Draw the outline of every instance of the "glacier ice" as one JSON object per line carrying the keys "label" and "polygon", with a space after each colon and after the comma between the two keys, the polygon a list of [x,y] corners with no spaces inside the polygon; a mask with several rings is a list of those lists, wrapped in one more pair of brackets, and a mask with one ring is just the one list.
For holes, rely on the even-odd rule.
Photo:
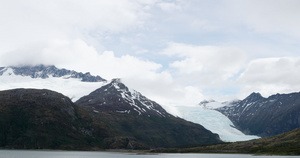
{"label": "glacier ice", "polygon": [[257,139],[261,137],[250,135],[246,135],[234,127],[233,123],[224,115],[221,113],[215,110],[199,106],[174,106],[172,107],[166,107],[167,111],[172,114],[176,116],[180,117],[188,121],[189,121],[200,124],[206,128],[214,133],[218,134],[223,141],[228,142],[244,141],[253,139]]}

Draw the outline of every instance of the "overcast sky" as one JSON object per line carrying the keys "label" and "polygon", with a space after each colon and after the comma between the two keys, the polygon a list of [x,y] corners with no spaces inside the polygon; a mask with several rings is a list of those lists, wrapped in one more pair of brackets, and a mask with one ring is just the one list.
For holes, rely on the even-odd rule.
{"label": "overcast sky", "polygon": [[120,78],[130,87],[141,92],[148,97],[162,104],[196,104],[205,99],[213,99],[221,101],[238,98],[242,99],[252,92],[259,92],[266,97],[272,94],[296,92],[300,91],[300,0],[294,0],[142,0],[51,0],[47,1],[37,0],[0,0],[0,66],[38,64],[55,65],[60,68],[65,68],[83,72],[89,72],[107,79]]}

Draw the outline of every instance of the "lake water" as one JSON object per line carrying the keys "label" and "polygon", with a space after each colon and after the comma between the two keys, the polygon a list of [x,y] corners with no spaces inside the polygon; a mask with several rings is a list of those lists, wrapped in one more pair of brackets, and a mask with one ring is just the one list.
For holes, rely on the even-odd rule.
{"label": "lake water", "polygon": [[110,152],[90,152],[68,151],[43,151],[21,150],[0,150],[0,158],[295,158],[295,156],[255,156],[251,155],[231,154],[139,154],[132,153]]}

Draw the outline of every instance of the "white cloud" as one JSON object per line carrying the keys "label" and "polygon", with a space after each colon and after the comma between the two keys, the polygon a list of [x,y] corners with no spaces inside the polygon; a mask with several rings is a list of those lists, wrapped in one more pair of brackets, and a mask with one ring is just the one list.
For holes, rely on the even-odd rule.
{"label": "white cloud", "polygon": [[27,45],[26,47],[22,47],[10,52],[2,53],[0,60],[1,65],[35,65],[39,64],[52,65],[58,65],[71,63],[72,64],[79,63],[83,63],[88,61],[91,59],[95,59],[98,55],[94,48],[90,46],[86,45],[85,41],[79,39],[75,40],[51,40],[53,41],[35,43],[31,45]]}
{"label": "white cloud", "polygon": [[299,91],[300,87],[299,81],[300,79],[300,58],[284,57],[279,58],[269,58],[257,59],[250,62],[247,68],[241,75],[238,80],[241,87],[241,91],[240,95],[244,97],[252,92],[260,92],[262,95],[267,96],[278,93],[289,93]]}
{"label": "white cloud", "polygon": [[164,72],[152,74],[151,76],[146,76],[138,75],[134,78],[125,78],[124,81],[128,86],[139,91],[146,96],[164,106],[170,106],[179,105],[183,106],[194,105],[200,102],[200,101],[204,99],[203,95],[199,89],[195,87],[182,84],[175,79],[173,77],[170,73],[164,71]]}
{"label": "white cloud", "polygon": [[248,0],[244,1],[225,1],[230,4],[229,11],[228,15],[232,17],[231,20],[243,22],[255,31],[262,33],[280,33],[292,35],[300,36],[300,32],[298,28],[300,27],[299,15],[300,13],[299,7],[300,5],[300,1],[296,0]]}
{"label": "white cloud", "polygon": [[171,56],[175,56],[180,59],[171,63],[170,67],[176,69],[174,70],[179,70],[180,73],[184,75],[190,75],[197,74],[202,77],[209,77],[209,79],[203,84],[207,84],[208,82],[213,83],[217,80],[221,79],[225,81],[240,71],[244,63],[246,58],[246,54],[241,50],[237,48],[233,47],[215,46],[200,46],[190,45],[179,43],[171,43],[168,48],[162,51],[162,53]]}
{"label": "white cloud", "polygon": [[181,9],[180,5],[176,4],[177,3],[165,2],[161,2],[157,4],[163,11],[167,11],[167,12],[179,10]]}
{"label": "white cloud", "polygon": [[36,65],[38,64],[55,65],[59,67],[67,68],[85,72],[93,72],[91,73],[102,75],[102,77],[109,79],[117,77],[125,78],[126,77],[132,77],[138,75],[143,75],[147,76],[149,73],[158,71],[162,66],[153,62],[143,60],[133,56],[128,55],[124,55],[120,57],[116,57],[112,51],[106,51],[102,53],[98,53],[93,47],[88,45],[83,41],[79,39],[70,41],[68,40],[53,40],[53,41],[35,44],[29,47],[27,47],[3,54],[0,58],[0,65]]}
{"label": "white cloud", "polygon": [[83,2],[79,0],[68,0],[64,1],[56,0],[47,1],[31,0],[26,1],[18,0],[12,0],[10,1],[1,1],[0,10],[0,39],[1,45],[0,50],[1,52],[10,51],[18,47],[34,43],[45,40],[54,39],[58,39],[71,40],[79,38],[87,39],[91,36],[97,36],[98,40],[105,40],[106,34],[111,32],[111,34],[121,32],[138,28],[143,26],[144,22],[148,16],[147,10],[143,10],[145,6],[150,5],[155,2],[148,1],[130,0],[113,0],[107,1],[87,0]]}

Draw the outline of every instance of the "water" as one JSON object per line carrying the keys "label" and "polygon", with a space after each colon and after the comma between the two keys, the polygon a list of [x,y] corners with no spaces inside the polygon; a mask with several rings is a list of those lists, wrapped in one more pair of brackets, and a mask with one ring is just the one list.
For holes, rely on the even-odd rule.
{"label": "water", "polygon": [[255,156],[251,155],[233,154],[138,154],[132,153],[110,152],[90,152],[68,151],[42,151],[22,150],[0,150],[0,158],[291,158],[295,158],[295,156]]}

